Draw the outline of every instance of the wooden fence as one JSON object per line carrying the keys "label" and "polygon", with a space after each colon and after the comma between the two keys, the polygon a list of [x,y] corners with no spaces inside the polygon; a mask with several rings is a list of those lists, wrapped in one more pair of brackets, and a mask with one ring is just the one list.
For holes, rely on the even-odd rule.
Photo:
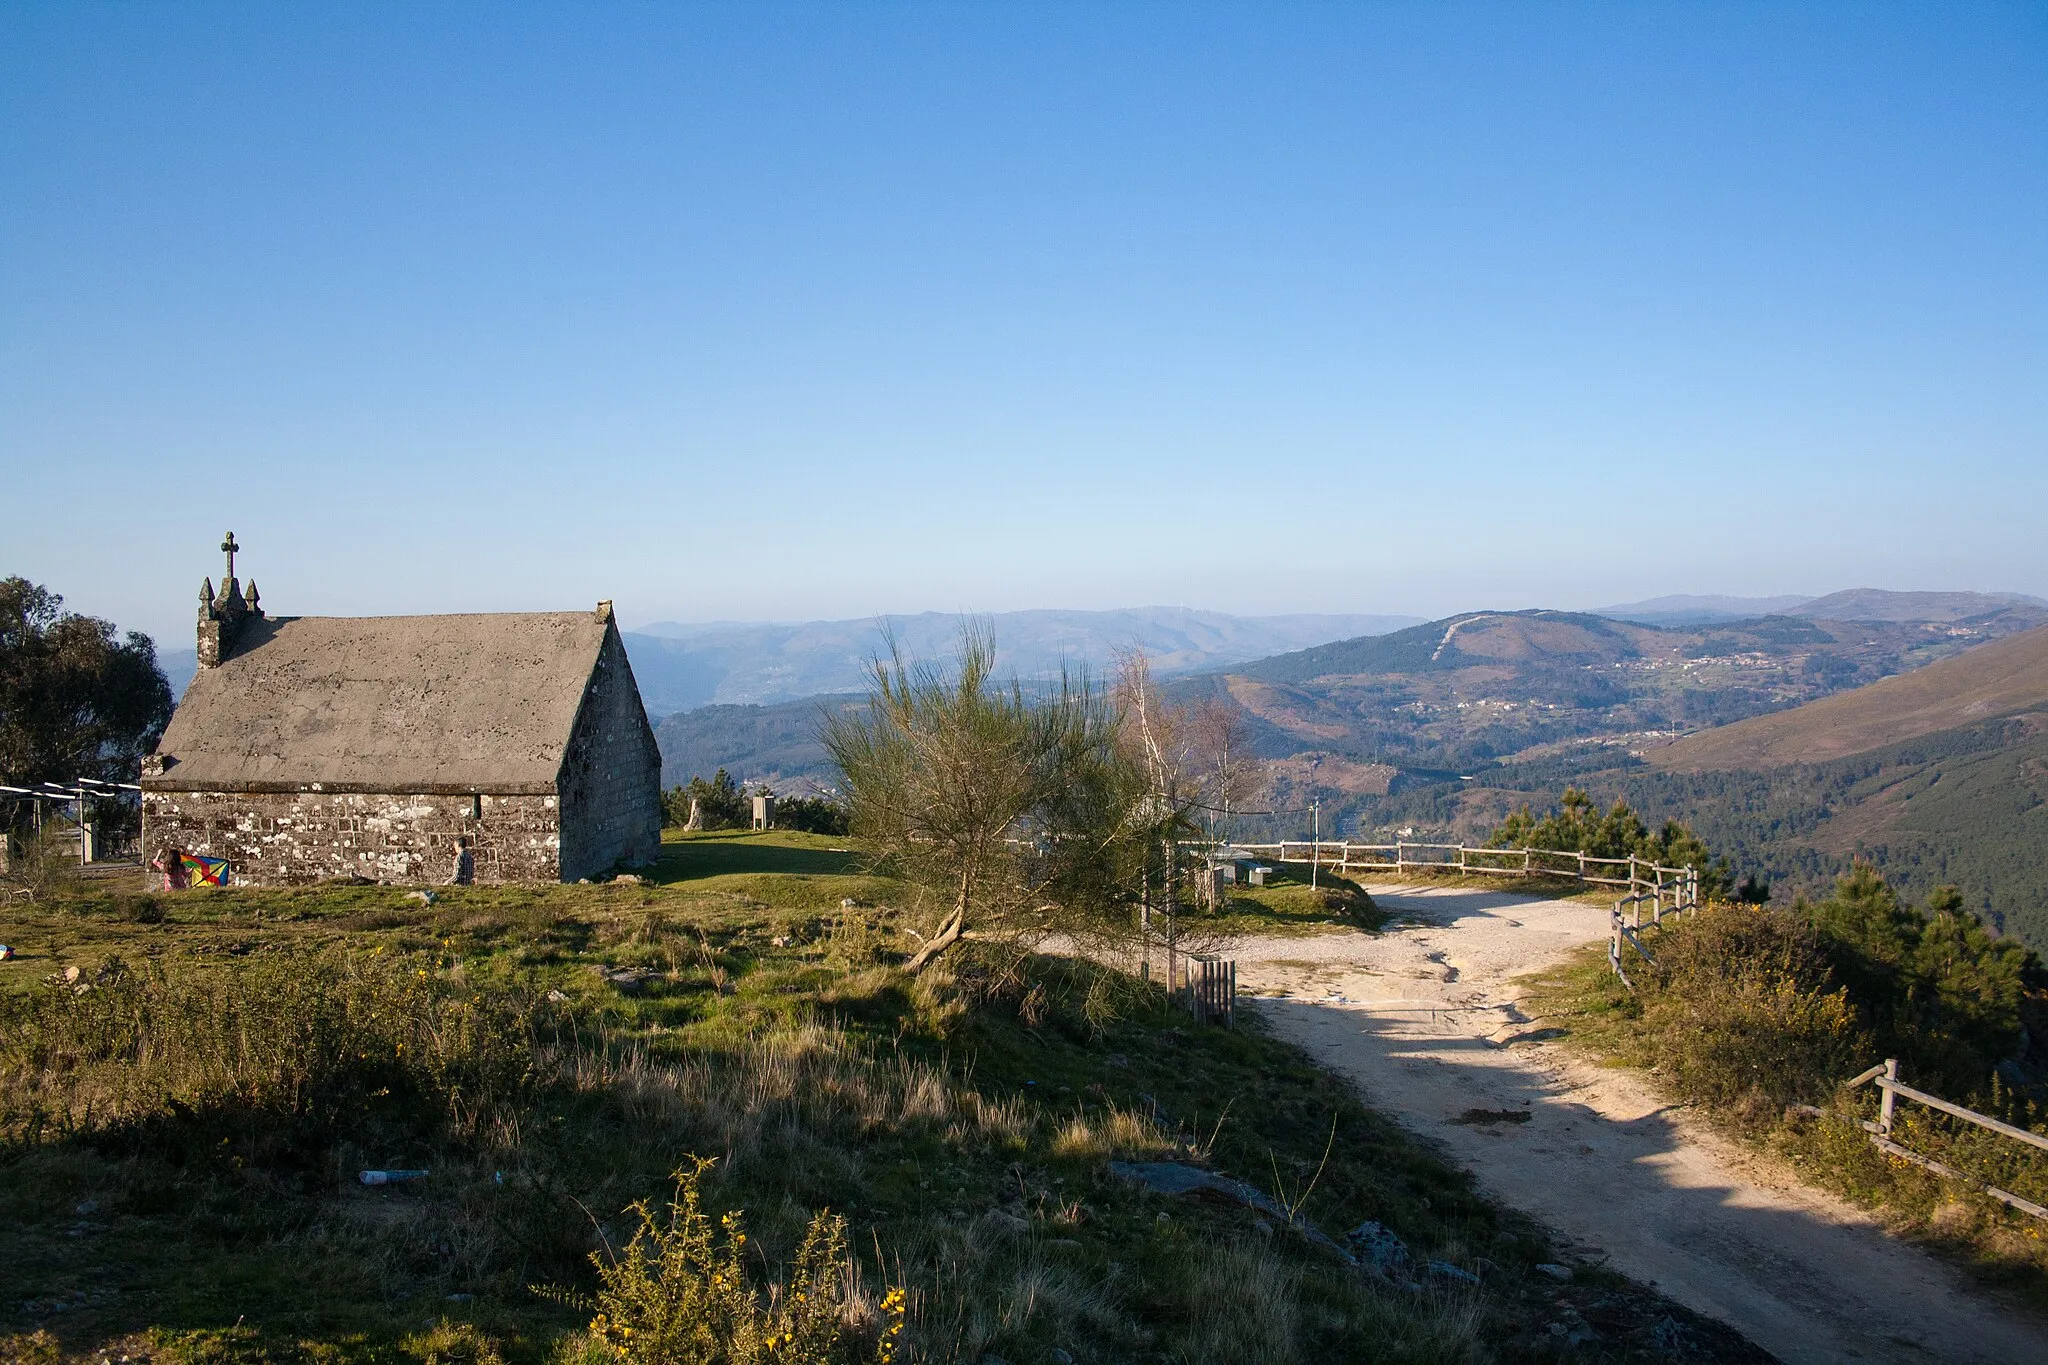
{"label": "wooden fence", "polygon": [[1577,852],[1529,848],[1508,849],[1397,841],[1386,845],[1331,841],[1286,841],[1258,844],[1194,845],[1221,857],[1264,857],[1276,862],[1304,862],[1340,873],[1430,871],[1505,877],[1569,877],[1589,885],[1629,886],[1633,891],[1648,885],[1662,885],[1695,874],[1692,869],[1664,867],[1642,858],[1602,858]]}
{"label": "wooden fence", "polygon": [[2048,1138],[1968,1109],[1906,1085],[1898,1080],[1898,1059],[1888,1059],[1848,1082],[1851,1089],[1873,1082],[1883,1091],[1878,1120],[1861,1123],[1875,1145],[1886,1153],[1913,1162],[1937,1174],[1980,1189],[1989,1196],[2038,1219],[2048,1220],[2048,1208],[1996,1187],[1907,1148],[1892,1139],[1897,1099],[1903,1098],[1947,1114],[2003,1136],[2048,1151]]}
{"label": "wooden fence", "polygon": [[1183,979],[1175,993],[1199,1022],[1216,1022],[1228,1027],[1234,1025],[1234,1004],[1236,992],[1236,961],[1191,954],[1182,958]]}
{"label": "wooden fence", "polygon": [[1314,869],[1327,866],[1340,873],[1431,871],[1509,877],[1568,877],[1590,886],[1628,887],[1628,893],[1612,907],[1609,961],[1614,973],[1633,991],[1621,951],[1626,943],[1654,965],[1655,958],[1640,936],[1647,912],[1650,925],[1700,906],[1699,871],[1689,867],[1667,867],[1639,857],[1602,858],[1578,852],[1529,848],[1509,849],[1398,841],[1388,845],[1313,840],[1258,844],[1233,844],[1207,849],[1211,857],[1269,857],[1276,862],[1309,862]]}

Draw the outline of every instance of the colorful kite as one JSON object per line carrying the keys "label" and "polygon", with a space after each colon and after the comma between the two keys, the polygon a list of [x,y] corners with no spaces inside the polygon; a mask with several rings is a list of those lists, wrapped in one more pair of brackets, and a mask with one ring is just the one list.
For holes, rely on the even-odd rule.
{"label": "colorful kite", "polygon": [[151,864],[164,874],[164,890],[178,890],[200,885],[215,886],[228,886],[232,880],[229,860],[189,854],[172,848]]}

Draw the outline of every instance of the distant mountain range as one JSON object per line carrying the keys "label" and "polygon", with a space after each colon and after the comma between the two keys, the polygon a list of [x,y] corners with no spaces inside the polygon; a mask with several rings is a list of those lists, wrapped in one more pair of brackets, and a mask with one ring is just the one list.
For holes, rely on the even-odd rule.
{"label": "distant mountain range", "polygon": [[1848,621],[1955,621],[1992,611],[2003,605],[2018,604],[2048,608],[2048,600],[2017,593],[1931,592],[1897,592],[1874,589],[1852,589],[1820,597],[1785,596],[1752,598],[1708,595],[1672,595],[1639,602],[1598,608],[1589,615],[1658,626],[1687,626],[1776,615],[1786,615]]}
{"label": "distant mountain range", "polygon": [[[908,656],[926,659],[951,655],[968,618],[943,612],[792,624],[727,622],[703,624],[655,623],[624,635],[645,705],[656,717],[712,704],[768,704],[864,688],[870,661],[886,648],[885,633],[892,633]],[[1368,636],[1415,624],[1419,618],[1375,615],[1296,615],[1244,617],[1177,607],[1146,607],[1108,611],[1033,610],[988,615],[1002,671],[1030,679],[1055,675],[1062,665],[1085,668],[1099,677],[1113,667],[1117,652],[1135,648],[1145,653],[1161,677],[1211,669],[1346,637]]]}

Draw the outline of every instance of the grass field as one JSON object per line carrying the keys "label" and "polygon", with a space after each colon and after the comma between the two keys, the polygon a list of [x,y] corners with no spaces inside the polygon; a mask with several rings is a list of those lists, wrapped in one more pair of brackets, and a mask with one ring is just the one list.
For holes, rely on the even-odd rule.
{"label": "grass field", "polygon": [[[848,1219],[847,1315],[872,1329],[886,1288],[909,1293],[901,1360],[1257,1361],[1554,1359],[1563,1336],[1550,1323],[1597,1324],[1603,1344],[1573,1358],[1630,1358],[1669,1315],[1709,1359],[1752,1359],[1739,1340],[1598,1269],[1560,1286],[1532,1269],[1555,1256],[1536,1229],[1480,1199],[1467,1179],[1250,1021],[1234,1031],[1194,1025],[1135,979],[1069,960],[1016,956],[984,942],[914,980],[898,969],[904,890],[828,838],[768,833],[671,841],[643,885],[443,889],[430,904],[391,886],[149,893],[93,882],[50,904],[0,909],[0,938],[21,954],[0,971],[0,1358],[187,1362],[587,1360],[591,1252],[623,1242],[632,1201],[662,1196],[676,1170],[707,1157],[706,1205],[746,1211],[756,1281],[774,1282],[818,1209]],[[1148,1195],[1111,1177],[1112,1157],[1190,1161],[1259,1185],[1331,1234],[1376,1218],[1416,1252],[1483,1278],[1404,1290],[1367,1276],[1293,1231],[1236,1205]],[[364,1187],[362,1169],[428,1170],[412,1183]]]}

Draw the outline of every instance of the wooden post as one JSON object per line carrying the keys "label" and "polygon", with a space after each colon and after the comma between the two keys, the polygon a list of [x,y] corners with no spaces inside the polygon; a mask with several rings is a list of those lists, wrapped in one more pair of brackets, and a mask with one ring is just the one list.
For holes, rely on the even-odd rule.
{"label": "wooden post", "polygon": [[[1895,1094],[1890,1087],[1880,1087],[1882,1096],[1878,1124],[1881,1135],[1889,1136],[1892,1130],[1895,1107]],[[1896,1082],[1898,1078],[1899,1061],[1895,1057],[1885,1061],[1884,1075],[1886,1080]]]}
{"label": "wooden post", "polygon": [[[1141,979],[1150,980],[1150,932],[1151,884],[1148,865],[1141,870],[1142,885],[1139,918],[1141,949]],[[1144,861],[1149,865],[1149,857]]]}
{"label": "wooden post", "polygon": [[1165,861],[1162,901],[1167,923],[1167,987],[1170,999],[1175,989],[1178,960],[1174,846],[1172,840],[1163,840]]}
{"label": "wooden post", "polygon": [[1405,851],[1405,846],[1397,836],[1396,851],[1396,870],[1400,872],[1404,867]]}

